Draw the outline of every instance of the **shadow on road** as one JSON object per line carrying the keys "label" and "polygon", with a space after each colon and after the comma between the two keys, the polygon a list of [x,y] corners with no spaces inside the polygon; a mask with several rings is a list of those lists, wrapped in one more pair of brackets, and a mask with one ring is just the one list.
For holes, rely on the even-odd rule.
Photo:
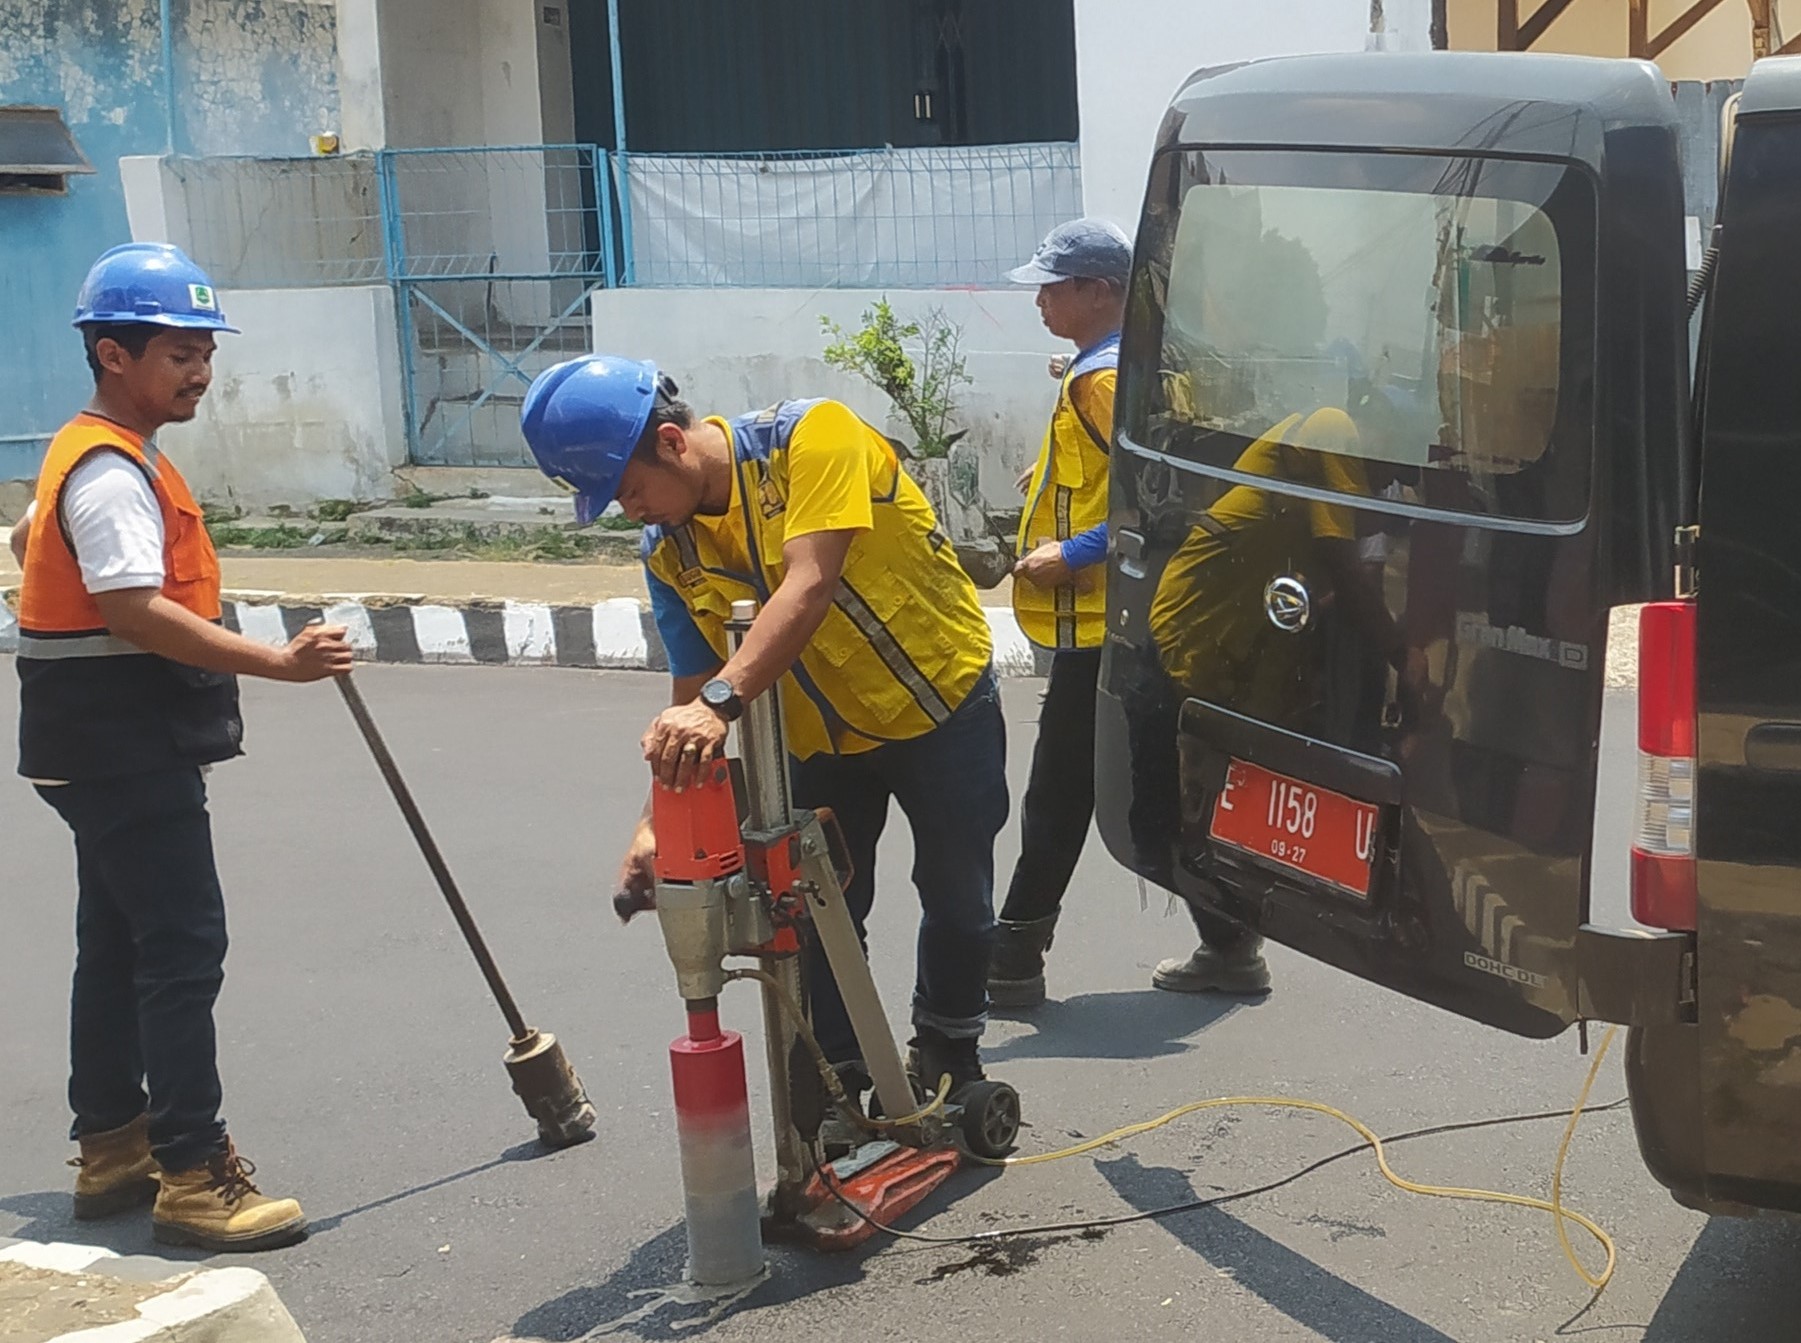
{"label": "shadow on road", "polygon": [[534,1140],[509,1148],[494,1159],[412,1187],[328,1216],[311,1220],[309,1236],[314,1237],[330,1233],[352,1218],[493,1170],[504,1165],[528,1161],[553,1159],[557,1154]]}
{"label": "shadow on road", "polygon": [[6,1233],[18,1239],[43,1242],[58,1241],[97,1246],[125,1255],[151,1255],[170,1260],[197,1260],[209,1257],[203,1252],[162,1246],[154,1243],[148,1209],[102,1220],[78,1222],[73,1218],[71,1194],[67,1189],[0,1196],[0,1211],[26,1219],[23,1225]]}
{"label": "shadow on road", "polygon": [[[685,1226],[677,1223],[637,1248],[626,1263],[597,1285],[573,1289],[525,1313],[513,1326],[510,1343],[561,1343],[618,1336],[651,1342],[691,1338],[727,1317],[784,1305],[824,1290],[848,1286],[864,1280],[866,1262],[889,1246],[891,1238],[878,1234],[852,1252],[831,1254],[782,1246],[767,1246],[768,1277],[746,1292],[707,1299],[683,1286],[687,1252]],[[895,1225],[911,1230],[1000,1175],[998,1170],[960,1172]]]}
{"label": "shadow on road", "polygon": [[[1216,1207],[1173,1217],[1157,1224],[1215,1268],[1229,1274],[1237,1286],[1249,1291],[1305,1328],[1334,1343],[1457,1343],[1447,1334],[1359,1288]],[[1140,1211],[1180,1203],[1198,1196],[1186,1173],[1170,1168],[1144,1166],[1133,1156],[1096,1164],[1097,1168],[1127,1203]]]}
{"label": "shadow on road", "polygon": [[1216,995],[1188,995],[1149,990],[1086,994],[1059,1001],[1048,1001],[1016,1019],[1034,1026],[1034,1033],[982,1048],[985,1062],[1043,1058],[1146,1059],[1178,1055],[1190,1049],[1193,1037],[1241,1008],[1253,1008],[1264,999]]}
{"label": "shadow on road", "polygon": [[[77,1222],[73,1217],[70,1192],[60,1189],[0,1197],[0,1211],[26,1219],[23,1225],[9,1233],[19,1239],[39,1241],[61,1241],[100,1246],[123,1255],[147,1254],[174,1261],[200,1261],[215,1257],[211,1252],[184,1247],[172,1247],[154,1242],[148,1207],[141,1210],[141,1215],[123,1215],[98,1221]],[[533,1140],[506,1150],[495,1159],[324,1217],[311,1219],[308,1238],[329,1234],[351,1218],[478,1175],[504,1165],[525,1161],[553,1158],[557,1155]]]}
{"label": "shadow on road", "polygon": [[1644,1343],[1690,1343],[1703,1339],[1729,1339],[1736,1343],[1792,1343],[1801,1333],[1801,1221],[1774,1218],[1754,1220],[1715,1217],[1703,1228],[1642,1337]]}

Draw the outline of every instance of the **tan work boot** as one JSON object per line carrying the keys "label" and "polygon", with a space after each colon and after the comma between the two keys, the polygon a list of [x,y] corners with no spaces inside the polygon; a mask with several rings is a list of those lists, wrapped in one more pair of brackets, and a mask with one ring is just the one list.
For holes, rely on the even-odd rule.
{"label": "tan work boot", "polygon": [[228,1140],[226,1150],[199,1167],[179,1172],[164,1172],[153,1212],[153,1235],[158,1242],[220,1252],[246,1252],[278,1248],[302,1240],[308,1228],[301,1206],[293,1199],[271,1199],[262,1195],[251,1181],[254,1165],[240,1157]]}
{"label": "tan work boot", "polygon": [[1203,944],[1188,957],[1165,960],[1157,966],[1152,979],[1154,988],[1177,993],[1216,993],[1251,996],[1267,993],[1270,988],[1270,976],[1267,964],[1261,953],[1262,938],[1254,938],[1235,951],[1223,954]]}
{"label": "tan work boot", "polygon": [[77,1168],[72,1215],[78,1220],[92,1220],[111,1216],[150,1202],[158,1193],[157,1168],[149,1147],[147,1114],[142,1114],[124,1127],[79,1137],[80,1155],[68,1163]]}

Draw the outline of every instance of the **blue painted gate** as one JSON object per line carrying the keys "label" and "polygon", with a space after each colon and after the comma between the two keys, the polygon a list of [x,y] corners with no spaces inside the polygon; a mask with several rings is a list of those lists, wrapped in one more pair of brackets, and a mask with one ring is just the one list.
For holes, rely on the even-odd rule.
{"label": "blue painted gate", "polygon": [[589,299],[593,292],[614,282],[613,228],[607,155],[592,145],[385,150],[376,156],[388,277],[394,287],[401,352],[409,459],[420,465],[511,467],[531,465],[518,429],[518,410],[532,379],[545,368],[590,349]]}

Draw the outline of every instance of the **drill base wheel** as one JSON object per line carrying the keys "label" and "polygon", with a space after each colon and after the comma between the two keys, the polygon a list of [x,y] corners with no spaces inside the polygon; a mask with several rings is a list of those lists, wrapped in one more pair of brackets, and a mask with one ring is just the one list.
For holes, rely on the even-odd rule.
{"label": "drill base wheel", "polygon": [[973,1082],[957,1094],[956,1103],[961,1107],[960,1132],[969,1151],[977,1157],[994,1160],[1004,1157],[1014,1148],[1021,1123],[1021,1106],[1018,1092],[1007,1083],[993,1080]]}

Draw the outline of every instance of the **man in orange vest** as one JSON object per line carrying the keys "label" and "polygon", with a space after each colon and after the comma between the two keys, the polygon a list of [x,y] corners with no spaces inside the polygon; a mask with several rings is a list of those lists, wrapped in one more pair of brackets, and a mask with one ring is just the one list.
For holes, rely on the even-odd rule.
{"label": "man in orange vest", "polygon": [[151,1202],[155,1239],[220,1252],[274,1248],[304,1237],[306,1221],[298,1202],[261,1196],[220,1121],[213,1007],[222,979],[227,936],[202,777],[208,766],[242,754],[237,673],[300,683],[349,671],[352,653],[341,629],[310,627],[283,648],[268,647],[221,628],[220,567],[196,502],[153,436],[163,425],[191,420],[210,382],[216,332],[229,331],[210,280],[172,245],[137,243],[111,249],[89,271],[75,317],[96,382],[94,398],[50,443],[31,508],[9,538],[23,569],[19,619],[20,769],[74,832],[78,881],[69,1096],[80,1150],[73,1215],[85,1220]]}

